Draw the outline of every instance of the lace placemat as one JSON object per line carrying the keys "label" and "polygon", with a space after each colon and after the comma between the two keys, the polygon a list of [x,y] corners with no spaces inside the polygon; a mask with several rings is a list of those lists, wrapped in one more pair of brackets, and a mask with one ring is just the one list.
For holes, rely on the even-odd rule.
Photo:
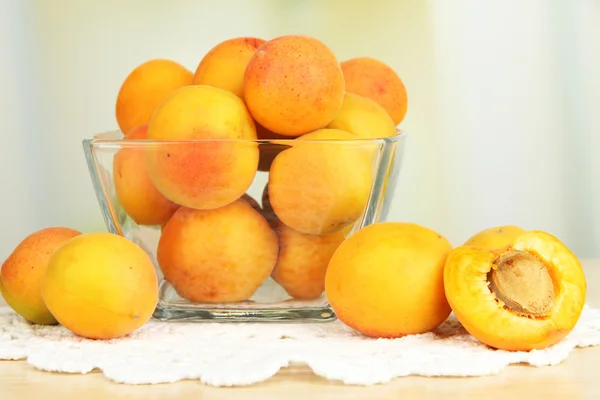
{"label": "lace placemat", "polygon": [[250,385],[267,379],[292,362],[306,363],[317,375],[347,384],[364,385],[383,383],[397,377],[412,375],[431,376],[483,376],[497,373],[510,364],[525,363],[534,366],[556,365],[565,360],[575,347],[595,346],[600,344],[600,310],[586,306],[576,328],[562,341],[549,349],[527,352],[510,352],[493,350],[479,343],[465,331],[452,315],[433,332],[396,339],[373,339],[365,337],[339,322],[298,324],[204,323],[171,323],[151,321],[139,330],[124,338],[107,341],[88,340],[75,336],[61,326],[38,326],[30,324],[7,307],[0,307],[0,359],[9,360],[26,359],[28,363],[41,370],[69,373],[87,373],[98,368],[109,380],[129,384],[148,384],[173,382],[185,379],[196,379],[213,386]]}

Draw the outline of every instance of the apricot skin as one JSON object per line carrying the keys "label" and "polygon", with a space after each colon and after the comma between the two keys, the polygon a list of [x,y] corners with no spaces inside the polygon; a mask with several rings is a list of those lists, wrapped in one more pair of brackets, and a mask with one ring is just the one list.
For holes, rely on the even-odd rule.
{"label": "apricot skin", "polygon": [[[158,190],[167,198],[177,204],[196,209],[215,209],[226,205],[241,197],[250,186],[257,171],[259,155],[257,146],[255,125],[242,100],[230,92],[217,88],[201,85],[180,88],[157,109],[148,127],[147,138],[151,140],[197,140],[196,142],[172,143],[158,147],[148,148],[146,152],[146,164],[149,175]],[[243,139],[240,141],[229,141],[229,139]]]}
{"label": "apricot skin", "polygon": [[21,241],[5,261],[0,270],[0,291],[9,306],[20,315],[29,321],[36,324],[53,325],[58,323],[56,319],[45,304],[42,297],[41,290],[42,280],[52,254],[65,243],[72,238],[81,234],[81,232],[65,227],[51,227],[39,230],[29,235]]}
{"label": "apricot skin", "polygon": [[329,123],[328,128],[339,129],[344,130],[362,138],[378,138],[391,137],[397,134],[396,128],[391,118],[384,108],[372,99],[351,93],[345,93],[344,100],[341,109],[334,119]]}
{"label": "apricot skin", "polygon": [[158,285],[156,273],[149,257],[142,249],[122,236],[104,232],[81,235],[69,241],[54,254],[49,263],[42,285],[42,296],[48,307],[62,325],[77,335],[94,339],[110,339],[120,337],[130,333],[144,325],[150,319],[158,300]]}
{"label": "apricot skin", "polygon": [[[113,160],[113,176],[115,191],[121,205],[127,214],[139,225],[160,225],[165,224],[179,206],[166,198],[157,190],[147,173],[145,162],[145,152],[143,148],[123,148],[116,153]],[[147,125],[141,125],[128,133],[123,139],[127,140],[144,140],[146,137]]]}
{"label": "apricot skin", "polygon": [[244,98],[252,115],[257,122],[269,130],[282,135],[295,137],[325,127],[335,116],[341,107],[345,86],[343,75],[340,65],[333,52],[323,43],[313,38],[299,35],[289,35],[275,38],[265,43],[254,55],[248,64],[244,79]]}
{"label": "apricot skin", "polygon": [[326,294],[330,304],[339,319],[348,326],[368,336],[394,338],[409,334],[417,334],[427,332],[435,328],[447,318],[451,311],[444,293],[443,274],[445,259],[453,248],[447,239],[432,230],[412,223],[390,222],[381,222],[364,227],[345,240],[334,253],[327,270],[325,284]]}
{"label": "apricot skin", "polygon": [[493,227],[482,230],[471,237],[463,244],[487,249],[494,249],[507,246],[519,235],[525,232],[525,230],[517,226],[511,225],[507,225],[503,226]]}
{"label": "apricot skin", "polygon": [[355,94],[372,99],[381,105],[388,113],[392,119],[395,126],[401,123],[406,114],[408,101],[406,89],[403,82],[397,74],[391,67],[380,61],[369,57],[358,57],[341,62],[341,66],[346,84],[346,91]]}
{"label": "apricot skin", "polygon": [[175,61],[163,59],[153,59],[139,65],[126,77],[119,90],[117,97],[115,109],[117,122],[122,132],[127,132],[140,125],[147,124],[158,105],[176,90],[184,86],[192,84],[193,73]]}
{"label": "apricot skin", "polygon": [[252,37],[239,37],[226,40],[218,44],[209,51],[202,59],[198,65],[193,78],[193,84],[200,85],[207,85],[216,87],[230,91],[240,97],[243,97],[243,85],[244,73],[251,58],[259,47],[267,41]]}
{"label": "apricot skin", "polygon": [[[454,249],[447,259],[444,271],[444,283],[446,295],[456,317],[470,334],[486,345],[499,349],[513,351],[526,351],[546,348],[561,341],[575,326],[584,307],[586,295],[586,280],[580,263],[570,250],[555,237],[542,231],[529,231],[517,236],[510,247],[496,250],[478,248],[467,245],[460,246]],[[487,276],[494,262],[502,253],[513,250],[526,251],[543,262],[547,266],[555,288],[556,297],[550,311],[543,317],[527,317],[511,311],[489,290]]]}
{"label": "apricot skin", "polygon": [[263,216],[244,200],[241,199],[222,208],[211,210],[198,210],[182,207],[178,210],[164,227],[157,249],[157,259],[165,278],[180,296],[188,300],[198,302],[235,302],[249,299],[272,271],[277,260],[278,248],[277,236]]}

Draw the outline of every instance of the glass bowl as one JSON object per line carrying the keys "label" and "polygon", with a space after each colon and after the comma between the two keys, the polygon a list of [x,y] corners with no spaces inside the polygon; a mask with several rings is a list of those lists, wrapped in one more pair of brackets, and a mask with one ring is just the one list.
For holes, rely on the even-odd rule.
{"label": "glass bowl", "polygon": [[[288,322],[331,321],[337,318],[327,301],[324,291],[324,274],[328,261],[339,242],[364,226],[386,219],[393,197],[405,143],[405,133],[401,131],[391,138],[344,140],[204,140],[180,141],[124,140],[122,131],[100,133],[82,142],[93,186],[108,230],[127,238],[145,250],[154,264],[159,280],[159,301],[152,318],[160,320],[263,322]],[[158,205],[152,197],[162,196],[162,214],[142,212]],[[244,172],[251,163],[252,173]]]}

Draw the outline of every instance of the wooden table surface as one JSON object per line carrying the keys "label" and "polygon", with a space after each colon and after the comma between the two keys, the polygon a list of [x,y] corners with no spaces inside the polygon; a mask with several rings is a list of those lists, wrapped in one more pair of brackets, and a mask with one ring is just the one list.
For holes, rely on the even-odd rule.
{"label": "wooden table surface", "polygon": [[[511,400],[556,399],[565,400],[600,399],[600,347],[577,349],[559,366],[538,368],[525,366],[510,366],[497,376],[470,378],[433,378],[411,377],[399,378],[387,384],[366,387],[348,386],[328,381],[313,374],[307,367],[300,365],[281,370],[276,376],[262,383],[243,388],[215,388],[206,386],[196,381],[187,381],[170,384],[134,386],[112,383],[98,373],[83,375],[72,375],[41,372],[21,361],[0,361],[0,400],[20,400],[59,399],[64,400],[125,399],[129,400],[176,399],[266,399],[273,398],[326,399],[330,400],[352,398],[370,399],[399,398],[424,400],[429,399],[462,399]],[[588,283],[588,303],[600,308],[600,260],[583,261]]]}

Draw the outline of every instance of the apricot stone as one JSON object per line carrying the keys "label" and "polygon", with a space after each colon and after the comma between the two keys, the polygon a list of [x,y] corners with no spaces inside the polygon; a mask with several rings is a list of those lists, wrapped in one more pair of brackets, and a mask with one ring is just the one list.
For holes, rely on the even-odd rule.
{"label": "apricot stone", "polygon": [[329,123],[328,128],[339,129],[352,133],[361,138],[382,138],[395,136],[397,133],[395,125],[390,116],[383,107],[373,100],[351,93],[346,93],[344,99],[341,109],[334,119]]}
{"label": "apricot stone", "polygon": [[149,175],[158,190],[167,198],[177,204],[196,209],[215,209],[226,205],[240,198],[250,186],[257,171],[259,154],[257,146],[255,125],[242,100],[231,92],[221,89],[203,85],[194,85],[181,88],[174,93],[158,107],[148,126],[147,139],[168,142],[164,144],[146,149],[146,163]]}
{"label": "apricot stone", "polygon": [[34,232],[21,241],[5,261],[0,270],[0,291],[9,306],[16,312],[30,322],[37,324],[50,325],[57,324],[57,321],[44,302],[41,292],[41,283],[51,257],[54,252],[69,240],[76,236],[81,235],[79,231],[63,227],[50,227]]}
{"label": "apricot stone", "polygon": [[244,98],[249,110],[256,121],[270,131],[287,136],[298,136],[325,127],[337,114],[342,104],[345,86],[344,79],[340,65],[334,54],[325,44],[314,38],[298,35],[287,35],[270,40],[260,47],[248,64],[244,79]]}
{"label": "apricot stone", "polygon": [[346,86],[346,91],[355,94],[372,99],[381,105],[388,113],[391,117],[395,126],[401,123],[406,114],[408,101],[407,98],[407,92],[403,82],[395,71],[388,65],[378,60],[367,57],[358,57],[341,62],[341,66],[345,80]]}
{"label": "apricot stone", "polygon": [[110,339],[120,337],[130,333],[141,327],[150,319],[158,300],[158,285],[156,273],[149,257],[139,246],[119,235],[103,232],[80,235],[72,239],[54,253],[49,263],[42,285],[42,296],[49,309],[60,323],[75,334],[92,339]]}
{"label": "apricot stone", "polygon": [[290,148],[283,151],[273,160],[268,181],[268,189],[270,205],[277,216],[284,224],[297,231],[309,234],[326,234],[335,232],[355,222],[364,212],[370,196],[372,177],[372,164],[371,160],[373,149],[372,143],[363,143],[356,136],[344,131],[332,129],[322,129],[302,136],[294,140]]}
{"label": "apricot stone", "polygon": [[209,51],[202,59],[198,65],[193,78],[193,84],[200,85],[207,85],[216,87],[230,91],[238,96],[243,97],[243,87],[244,73],[251,58],[259,47],[267,41],[252,37],[239,37],[226,40],[218,44]]}
{"label": "apricot stone", "polygon": [[157,259],[165,278],[182,298],[196,302],[234,302],[248,300],[263,282],[268,278],[276,263],[278,252],[278,241],[275,233],[263,216],[244,200],[240,199],[224,207],[211,210],[198,210],[182,207],[178,210],[164,227],[157,249]]}
{"label": "apricot stone", "polygon": [[561,341],[575,326],[584,307],[586,295],[586,279],[581,265],[576,257],[565,245],[552,235],[541,231],[527,231],[517,236],[509,246],[496,249],[475,247],[468,245],[459,246],[451,252],[447,259],[444,271],[444,285],[447,298],[457,318],[469,333],[481,342],[497,349],[513,351],[526,351],[545,348]]}
{"label": "apricot stone", "polygon": [[526,231],[518,226],[510,225],[493,227],[482,230],[471,237],[465,242],[465,245],[488,249],[495,249],[507,246],[519,235]]}
{"label": "apricot stone", "polygon": [[452,248],[447,239],[430,229],[413,223],[393,222],[381,222],[364,227],[345,240],[334,253],[327,270],[325,284],[326,294],[330,304],[339,319],[348,326],[368,336],[393,338],[409,334],[417,334],[427,332],[435,328],[447,318],[451,311],[444,292],[443,274],[445,261]]}
{"label": "apricot stone", "polygon": [[[165,224],[179,206],[166,198],[158,191],[149,177],[146,168],[144,147],[125,147],[116,153],[113,160],[113,178],[116,194],[122,207],[132,220],[141,225],[160,225]],[[146,139],[147,125],[141,125],[125,135],[124,140],[142,140]]]}
{"label": "apricot stone", "polygon": [[182,65],[174,61],[165,59],[154,59],[143,63],[135,68],[126,78],[119,89],[116,102],[116,119],[122,132],[127,132],[140,125],[147,124],[158,105],[176,90],[181,87],[192,84],[193,73]]}

